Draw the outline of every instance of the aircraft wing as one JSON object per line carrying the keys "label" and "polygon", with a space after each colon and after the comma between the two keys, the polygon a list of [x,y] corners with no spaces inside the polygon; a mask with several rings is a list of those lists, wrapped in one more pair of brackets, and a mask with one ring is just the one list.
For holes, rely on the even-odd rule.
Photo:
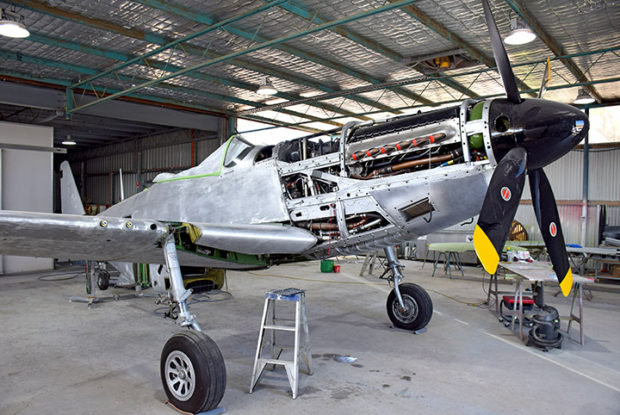
{"label": "aircraft wing", "polygon": [[[81,259],[143,263],[163,263],[164,257],[161,247],[170,232],[187,232],[191,237],[191,243],[199,246],[252,255],[285,254],[299,254],[317,243],[317,239],[309,231],[291,226],[266,224],[246,225],[247,224],[171,223],[152,220],[109,217],[9,211],[0,211],[0,254],[46,257],[68,257],[72,259]],[[184,253],[180,259],[182,264],[195,265],[202,263],[185,257],[190,254]]]}
{"label": "aircraft wing", "polygon": [[161,247],[169,232],[167,224],[156,221],[60,214],[8,211],[0,211],[0,254],[42,257],[68,257],[72,259],[85,259],[105,261],[119,261],[147,263],[161,263],[164,258]]}

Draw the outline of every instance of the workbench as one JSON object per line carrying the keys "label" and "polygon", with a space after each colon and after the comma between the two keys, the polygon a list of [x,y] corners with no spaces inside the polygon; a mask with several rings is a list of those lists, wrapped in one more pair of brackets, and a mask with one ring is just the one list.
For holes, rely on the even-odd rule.
{"label": "workbench", "polygon": [[575,267],[580,269],[580,274],[585,274],[585,268],[589,260],[594,260],[595,279],[603,278],[618,279],[613,277],[603,277],[598,275],[599,264],[604,263],[616,265],[620,265],[620,248],[612,247],[567,247],[567,252],[570,254],[578,254],[582,256],[582,260],[579,265],[575,264],[574,259],[569,255],[569,257]]}
{"label": "workbench", "polygon": [[[538,261],[528,262],[500,262],[499,266],[511,273],[516,277],[516,286],[514,292],[515,305],[513,310],[509,310],[508,314],[512,314],[512,329],[515,330],[516,326],[517,318],[519,322],[519,337],[522,342],[524,340],[523,329],[523,286],[524,282],[534,283],[539,282],[543,284],[548,283],[558,283],[557,277],[550,264]],[[591,280],[577,275],[573,275],[572,300],[567,331],[567,335],[570,335],[570,329],[573,321],[580,324],[580,344],[584,345],[583,304],[583,285],[594,282]],[[491,278],[489,284],[488,300],[494,295],[496,304],[496,314],[500,318],[499,303],[500,299],[497,287],[497,272]],[[575,303],[578,302],[578,314],[575,314]]]}
{"label": "workbench", "polygon": [[448,273],[450,278],[452,278],[451,269],[452,261],[461,272],[464,277],[464,273],[460,257],[461,253],[472,251],[475,251],[473,242],[447,242],[445,243],[432,243],[428,246],[428,250],[433,252],[434,257],[434,267],[432,275],[434,277],[438,263],[443,254],[445,260],[444,271]]}

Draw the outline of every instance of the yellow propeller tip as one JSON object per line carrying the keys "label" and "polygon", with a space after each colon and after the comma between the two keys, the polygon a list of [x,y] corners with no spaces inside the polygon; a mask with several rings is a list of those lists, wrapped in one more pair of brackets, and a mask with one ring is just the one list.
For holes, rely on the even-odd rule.
{"label": "yellow propeller tip", "polygon": [[569,269],[565,276],[560,283],[560,287],[563,294],[566,298],[569,295],[573,284],[573,281],[572,272],[570,268]]}
{"label": "yellow propeller tip", "polygon": [[485,232],[477,225],[476,225],[473,236],[473,242],[476,253],[486,272],[490,274],[495,274],[499,263],[499,255]]}

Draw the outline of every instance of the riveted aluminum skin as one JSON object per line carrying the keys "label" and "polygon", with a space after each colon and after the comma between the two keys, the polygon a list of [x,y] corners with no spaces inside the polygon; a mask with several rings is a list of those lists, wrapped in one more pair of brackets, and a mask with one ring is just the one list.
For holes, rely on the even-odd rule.
{"label": "riveted aluminum skin", "polygon": [[248,254],[298,254],[312,247],[317,241],[316,237],[306,230],[290,226],[268,225],[237,225],[197,224],[192,224],[201,230],[201,237],[194,243],[204,246],[211,247]]}
{"label": "riveted aluminum skin", "polygon": [[7,211],[0,211],[0,252],[7,254],[47,257],[68,257],[72,259],[113,260],[130,262],[159,263],[163,261],[161,243],[168,234],[168,225],[157,221],[107,217],[100,217]]}
{"label": "riveted aluminum skin", "polygon": [[[226,224],[251,224],[281,222],[289,219],[283,200],[278,173],[273,166],[267,163],[253,166],[249,175],[249,168],[239,168],[223,171],[220,175],[194,178],[157,183],[147,190],[108,209],[107,214],[114,216],[131,216],[135,218],[156,218],[163,221]],[[187,203],[186,197],[191,195],[192,203]]]}

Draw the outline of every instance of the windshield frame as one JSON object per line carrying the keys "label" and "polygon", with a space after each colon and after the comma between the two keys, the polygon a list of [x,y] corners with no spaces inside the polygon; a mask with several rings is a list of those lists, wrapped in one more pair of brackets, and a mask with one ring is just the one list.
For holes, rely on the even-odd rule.
{"label": "windshield frame", "polygon": [[[255,147],[255,145],[249,142],[239,135],[234,135],[230,140],[226,149],[222,162],[222,166],[227,168],[231,168],[237,165],[242,161],[245,160]],[[239,150],[237,147],[239,144],[244,145]]]}

